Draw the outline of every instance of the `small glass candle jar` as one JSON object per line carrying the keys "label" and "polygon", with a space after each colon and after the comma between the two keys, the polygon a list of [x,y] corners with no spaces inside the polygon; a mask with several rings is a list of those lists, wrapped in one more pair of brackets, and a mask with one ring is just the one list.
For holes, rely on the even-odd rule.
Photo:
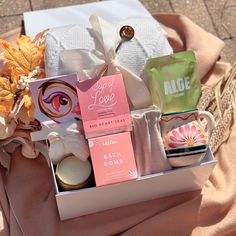
{"label": "small glass candle jar", "polygon": [[56,169],[56,173],[55,173],[58,185],[62,190],[73,190],[82,188],[89,184],[89,183],[92,178],[92,169],[90,161],[82,161],[78,158],[73,155],[72,155],[65,157],[62,161],[57,164]]}

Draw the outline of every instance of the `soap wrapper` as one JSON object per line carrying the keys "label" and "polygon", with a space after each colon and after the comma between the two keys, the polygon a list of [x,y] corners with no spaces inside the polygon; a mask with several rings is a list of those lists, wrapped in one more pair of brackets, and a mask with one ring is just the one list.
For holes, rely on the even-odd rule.
{"label": "soap wrapper", "polygon": [[73,120],[80,117],[80,113],[78,105],[78,100],[76,88],[77,74],[73,73],[74,74],[67,74],[67,75],[51,77],[30,82],[29,85],[33,99],[35,107],[35,115],[34,113],[35,118],[41,122],[48,122],[52,121],[56,123],[62,123]]}

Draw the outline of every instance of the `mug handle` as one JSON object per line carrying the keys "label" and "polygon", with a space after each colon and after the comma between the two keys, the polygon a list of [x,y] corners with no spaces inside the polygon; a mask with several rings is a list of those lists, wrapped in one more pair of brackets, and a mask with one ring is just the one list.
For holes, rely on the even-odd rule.
{"label": "mug handle", "polygon": [[207,121],[207,127],[208,139],[210,139],[212,132],[215,126],[215,121],[214,117],[210,112],[206,111],[198,111],[199,117],[200,118],[205,118]]}

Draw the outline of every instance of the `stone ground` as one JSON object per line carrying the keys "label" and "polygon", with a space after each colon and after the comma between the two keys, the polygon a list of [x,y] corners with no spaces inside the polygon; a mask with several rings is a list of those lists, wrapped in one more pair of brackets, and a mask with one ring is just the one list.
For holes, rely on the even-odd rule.
{"label": "stone ground", "polygon": [[[222,60],[234,63],[236,60],[236,29],[235,25],[236,21],[236,0],[140,0],[149,11],[154,12],[174,12],[183,14],[187,16],[203,28],[222,39],[226,45],[222,54]],[[0,33],[4,33],[22,25],[22,13],[26,11],[30,11],[78,4],[90,2],[94,2],[94,0],[0,0]]]}

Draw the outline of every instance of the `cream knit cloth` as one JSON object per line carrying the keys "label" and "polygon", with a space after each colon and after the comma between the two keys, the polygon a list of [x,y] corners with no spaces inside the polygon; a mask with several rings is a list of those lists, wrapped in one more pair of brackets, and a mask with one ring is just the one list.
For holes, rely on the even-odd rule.
{"label": "cream knit cloth", "polygon": [[[98,72],[107,64],[108,66],[107,74],[113,74],[121,71],[123,76],[128,96],[134,108],[143,108],[151,104],[151,99],[150,94],[147,88],[143,71],[146,60],[150,58],[166,55],[173,52],[167,40],[167,36],[157,21],[151,18],[136,18],[128,19],[117,24],[113,25],[98,17],[92,14],[90,21],[92,28],[86,28],[82,26],[74,25],[52,29],[47,33],[46,42],[46,52],[45,56],[46,64],[46,72],[47,76],[52,76],[74,72],[78,72],[79,77],[96,77]],[[120,40],[119,29],[124,25],[129,25],[133,27],[135,31],[135,35],[133,39],[122,44],[117,53],[115,53],[115,49]]]}

